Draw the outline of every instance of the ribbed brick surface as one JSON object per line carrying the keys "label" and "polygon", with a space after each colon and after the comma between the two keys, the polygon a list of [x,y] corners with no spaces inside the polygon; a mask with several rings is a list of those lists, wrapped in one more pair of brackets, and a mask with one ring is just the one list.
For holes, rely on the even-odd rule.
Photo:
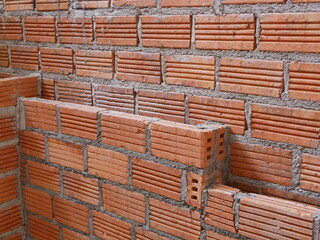
{"label": "ribbed brick surface", "polygon": [[41,70],[45,72],[58,73],[67,75],[73,73],[73,53],[71,49],[53,48],[40,48],[41,64]]}
{"label": "ribbed brick surface", "polygon": [[17,137],[16,120],[15,114],[8,114],[6,115],[0,116],[0,123],[1,121],[0,128],[0,141],[4,141],[16,138]]}
{"label": "ribbed brick surface", "polygon": [[320,156],[318,156],[307,154],[303,154],[302,157],[301,171],[300,180],[300,187],[303,189],[318,192],[320,192],[320,178],[319,174],[320,164]]}
{"label": "ribbed brick surface", "polygon": [[15,45],[11,46],[10,50],[11,54],[11,66],[12,68],[16,68],[30,70],[39,70],[38,53],[38,47],[33,46]]}
{"label": "ribbed brick surface", "polygon": [[52,240],[59,239],[59,226],[44,220],[32,215],[29,215],[29,222],[30,234],[33,238],[41,240]]}
{"label": "ribbed brick surface", "polygon": [[161,3],[162,7],[203,7],[210,6],[213,4],[213,0],[199,0],[195,1],[191,0],[163,0]]}
{"label": "ribbed brick surface", "polygon": [[54,1],[48,0],[36,0],[36,10],[39,11],[47,11],[64,10],[68,10],[69,4],[70,3],[66,0],[52,0]]}
{"label": "ribbed brick surface", "polygon": [[168,238],[163,237],[158,235],[158,234],[145,230],[141,228],[135,228],[136,234],[136,240],[155,240],[153,239],[162,240],[168,240]]}
{"label": "ribbed brick surface", "polygon": [[15,204],[10,206],[4,207],[0,209],[0,223],[1,221],[0,230],[0,234],[11,231],[12,230],[22,225],[22,218],[21,213],[20,206]]}
{"label": "ribbed brick surface", "polygon": [[89,240],[89,237],[82,235],[76,232],[66,228],[63,228],[63,234],[64,240],[75,240],[73,239],[82,240]]}
{"label": "ribbed brick surface", "polygon": [[86,83],[72,82],[62,81],[58,81],[57,84],[57,92],[59,100],[60,101],[88,105],[92,105],[92,91],[91,84]]}
{"label": "ribbed brick surface", "polygon": [[29,131],[22,131],[20,134],[21,145],[22,153],[29,155],[45,160],[45,153],[44,136],[41,134]]}
{"label": "ribbed brick surface", "polygon": [[[0,178],[0,196],[1,196],[0,200],[0,204],[5,203],[17,198],[18,196],[18,179],[16,175],[13,175],[9,176]],[[0,226],[1,228],[1,224]]]}
{"label": "ribbed brick surface", "polygon": [[1,173],[13,170],[18,167],[19,161],[18,163],[19,159],[18,151],[16,146],[7,146],[9,147],[4,147],[0,148],[0,173]]}
{"label": "ribbed brick surface", "polygon": [[26,41],[41,42],[46,42],[55,43],[56,41],[56,37],[55,18],[53,17],[42,17],[39,16],[35,17],[27,17],[24,19],[25,27],[25,37]]}
{"label": "ribbed brick surface", "polygon": [[[9,66],[9,62],[8,47],[5,45],[0,45],[0,66],[3,67],[7,67]],[[1,29],[0,31],[0,37],[1,35]]]}
{"label": "ribbed brick surface", "polygon": [[33,8],[33,1],[31,0],[22,1],[20,0],[6,0],[5,9],[7,11],[11,11],[28,10],[32,10]]}
{"label": "ribbed brick surface", "polygon": [[111,1],[97,0],[91,0],[85,1],[77,0],[73,0],[73,8],[82,9],[93,9],[104,8],[108,8],[109,6]]}
{"label": "ribbed brick surface", "polygon": [[21,18],[19,17],[0,17],[0,39],[7,40],[22,40],[22,31],[23,33],[21,22]]}
{"label": "ribbed brick surface", "polygon": [[223,240],[221,239],[226,240],[234,240],[234,238],[228,237],[218,233],[212,231],[208,231],[206,232],[207,240]]}
{"label": "ribbed brick surface", "polygon": [[50,100],[55,100],[55,80],[51,79],[44,79],[46,78],[42,79],[42,83],[41,88],[42,92],[42,98]]}

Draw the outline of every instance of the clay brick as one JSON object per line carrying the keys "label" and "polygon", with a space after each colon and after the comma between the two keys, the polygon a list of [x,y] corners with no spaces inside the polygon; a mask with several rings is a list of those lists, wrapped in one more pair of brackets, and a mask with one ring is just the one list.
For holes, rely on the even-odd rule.
{"label": "clay brick", "polygon": [[56,37],[55,18],[53,17],[44,17],[39,16],[35,17],[27,17],[24,19],[25,27],[25,37],[26,41],[41,42],[46,42],[55,43],[56,41]]}
{"label": "clay brick", "polygon": [[35,132],[27,131],[21,131],[20,133],[21,149],[22,153],[29,155],[45,160],[45,149],[44,136],[41,134]]}
{"label": "clay brick", "polygon": [[11,231],[12,230],[21,226],[22,224],[22,218],[21,214],[20,205],[15,204],[10,206],[4,207],[0,209],[0,223],[1,221],[0,230],[0,234]]}
{"label": "clay brick", "polygon": [[140,115],[152,117],[157,117],[162,119],[171,121],[185,123],[185,95],[177,93],[171,93],[159,91],[139,90],[138,95],[138,108],[137,113]]}
{"label": "clay brick", "polygon": [[128,88],[116,87],[104,85],[94,85],[94,90],[96,106],[99,107],[109,110],[112,110],[121,112],[125,112],[133,114],[134,113],[135,101],[135,97],[134,93],[133,88]]}
{"label": "clay brick", "polygon": [[36,10],[39,11],[59,11],[68,10],[69,6],[69,4],[68,0],[35,0],[36,2]]}
{"label": "clay brick", "polygon": [[159,84],[162,82],[161,75],[161,71],[160,54],[156,53],[148,53],[126,52],[117,52],[117,79],[122,80],[135,81],[148,83]]}
{"label": "clay brick", "polygon": [[79,0],[73,0],[73,5],[72,3],[73,8],[78,9],[95,9],[108,8],[110,4],[111,0],[85,0],[87,1]]}
{"label": "clay brick", "polygon": [[20,160],[20,171],[21,179],[22,183],[26,183],[27,181],[27,160],[22,158]]}
{"label": "clay brick", "polygon": [[42,98],[50,100],[55,100],[55,80],[51,79],[42,79],[41,90],[42,90],[41,92]]}
{"label": "clay brick", "polygon": [[222,3],[225,4],[264,4],[265,2],[265,4],[269,3],[267,4],[280,3],[285,3],[286,0],[223,0]]}
{"label": "clay brick", "polygon": [[76,75],[81,76],[91,77],[98,78],[112,79],[113,77],[114,63],[114,53],[111,51],[102,51],[80,50],[76,50],[75,55],[75,61]]}
{"label": "clay brick", "polygon": [[63,193],[68,196],[90,203],[94,205],[98,205],[99,203],[99,191],[98,180],[96,179],[85,177],[80,174],[73,173],[71,172],[63,171],[63,187],[64,185]]}
{"label": "clay brick", "polygon": [[241,189],[241,191],[249,193],[260,193],[261,191],[260,186],[258,186],[251,182],[247,182],[246,179],[241,180],[237,179],[230,179],[230,177],[227,181],[228,185],[233,187]]}
{"label": "clay brick", "polygon": [[146,132],[147,128],[151,121],[151,118],[124,113],[115,112],[102,113],[102,120],[101,124],[102,126],[102,143],[110,145],[125,148],[137,152],[146,153]]}
{"label": "clay brick", "polygon": [[139,188],[159,194],[176,200],[178,201],[181,200],[181,183],[182,171],[172,168],[156,163],[135,158],[134,157],[132,165],[132,185]]}
{"label": "clay brick", "polygon": [[88,146],[88,172],[93,175],[109,180],[123,184],[128,184],[128,169],[129,171],[128,157],[127,155],[110,150],[96,147],[92,146]]}
{"label": "clay brick", "polygon": [[234,195],[240,191],[234,188],[223,185],[218,185],[209,190],[209,197],[207,205],[205,209],[207,213],[205,220],[206,224],[212,225],[212,226],[226,230],[231,232],[236,233],[234,221],[235,219],[233,207],[234,201]]}
{"label": "clay brick", "polygon": [[58,26],[58,41],[59,43],[80,44],[90,44],[93,40],[93,29],[92,19],[90,18],[76,18],[60,17],[57,24]]}
{"label": "clay brick", "polygon": [[249,14],[233,15],[229,14],[229,15],[216,16],[212,15],[199,15],[195,17],[195,44],[196,48],[201,49],[231,50],[255,50],[255,23],[253,15]]}
{"label": "clay brick", "polygon": [[90,83],[73,82],[61,81],[57,81],[57,93],[59,101],[66,102],[81,104],[92,106],[92,88]]}
{"label": "clay brick", "polygon": [[98,113],[104,109],[101,108],[89,107],[82,105],[73,105],[60,105],[59,109],[60,111],[61,127],[61,131],[63,134],[67,134],[84,138],[93,140],[97,140],[98,134],[97,123],[98,125]]}
{"label": "clay brick", "polygon": [[234,238],[228,237],[224,235],[211,231],[207,230],[206,232],[207,240],[234,240]]}
{"label": "clay brick", "polygon": [[289,13],[285,14],[281,13],[282,14],[265,14],[260,17],[261,28],[259,44],[259,51],[270,51],[277,52],[281,51],[292,52],[313,52],[320,53],[320,42],[318,37],[319,31],[314,27],[319,21],[320,13]]}
{"label": "clay brick", "polygon": [[301,188],[306,190],[320,192],[320,177],[319,173],[320,167],[320,156],[315,156],[307,154],[303,154],[302,156],[302,160],[300,178],[300,186]]}
{"label": "clay brick", "polygon": [[42,63],[41,68],[42,71],[47,72],[57,73],[64,74],[68,75],[73,73],[73,53],[71,49],[48,48],[47,48],[40,48],[41,62]]}
{"label": "clay brick", "polygon": [[215,83],[215,58],[213,57],[195,56],[176,55],[172,56],[165,56],[165,64],[166,68],[165,73],[166,83],[169,84],[186,86],[203,88],[214,89]]}
{"label": "clay brick", "polygon": [[313,233],[313,221],[319,209],[311,206],[286,200],[253,194],[249,196],[242,198],[240,202],[239,233],[247,237],[259,240],[268,239],[294,239],[298,240],[307,239],[312,239]]}
{"label": "clay brick", "polygon": [[120,6],[118,7],[127,6],[133,6],[141,8],[148,7],[156,7],[156,0],[113,0],[112,3],[113,6]]}
{"label": "clay brick", "polygon": [[231,146],[231,162],[230,160],[231,173],[235,175],[258,180],[289,186],[292,184],[291,174],[292,164],[292,151],[280,149],[279,148],[267,147],[256,145],[236,143],[232,143]]}
{"label": "clay brick", "polygon": [[38,53],[38,47],[32,46],[15,45],[10,48],[11,54],[11,67],[14,68],[32,70],[39,70]]}
{"label": "clay brick", "polygon": [[21,19],[20,17],[0,17],[0,39],[3,40],[21,40],[23,39],[22,34],[23,33]]}
{"label": "clay brick", "polygon": [[24,1],[20,0],[5,0],[5,10],[8,11],[16,11],[29,10],[33,10],[33,0],[28,0]]}
{"label": "clay brick", "polygon": [[215,0],[198,0],[196,1],[192,0],[162,0],[162,7],[205,7],[212,6],[214,1]]}
{"label": "clay brick", "polygon": [[316,3],[320,2],[319,0],[291,0],[292,3]]}
{"label": "clay brick", "polygon": [[315,148],[319,142],[320,118],[320,111],[306,110],[283,107],[270,106],[268,105],[252,104],[252,137],[257,138],[289,143],[301,145],[302,146]]}
{"label": "clay brick", "polygon": [[28,170],[30,182],[30,184],[36,185],[50,190],[52,191],[59,192],[60,190],[60,182],[59,184],[60,179],[59,175],[59,171],[57,168],[53,167],[47,165],[32,161],[28,160]]}
{"label": "clay brick", "polygon": [[23,186],[22,190],[23,190],[24,201],[27,210],[40,215],[49,219],[52,219],[53,217],[52,200],[49,194],[44,192],[39,191],[28,187]]}
{"label": "clay brick", "polygon": [[38,99],[34,100],[24,100],[24,103],[26,115],[26,125],[32,127],[46,130],[50,131],[57,132],[57,124],[56,107],[58,103],[58,102],[53,101],[49,101]]}
{"label": "clay brick", "polygon": [[150,227],[154,228],[167,233],[183,239],[194,240],[198,240],[202,229],[200,222],[200,213],[195,211],[190,210],[185,208],[179,207],[154,199],[150,199]]}
{"label": "clay brick", "polygon": [[56,225],[51,223],[32,215],[29,215],[29,223],[30,233],[31,237],[32,237],[39,240],[46,240],[51,239],[49,240],[59,239],[59,226]]}
{"label": "clay brick", "polygon": [[4,147],[0,148],[0,173],[2,173],[13,170],[17,168],[19,164],[19,157],[17,149],[16,145],[12,146]]}
{"label": "clay brick", "polygon": [[17,198],[18,196],[18,180],[16,175],[13,175],[9,176],[0,178],[0,196],[1,196],[0,200],[0,204],[2,204],[8,202]]}
{"label": "clay brick", "polygon": [[[7,45],[0,45],[0,66],[3,67],[7,67],[9,66],[9,62],[8,47]],[[0,38],[1,36],[1,28],[0,30]]]}
{"label": "clay brick", "polygon": [[103,239],[131,239],[131,224],[128,223],[117,219],[105,214],[95,211],[93,211],[93,233],[94,235]]}
{"label": "clay brick", "polygon": [[190,125],[166,121],[159,121],[151,124],[151,152],[154,156],[201,168],[206,167],[209,163],[212,154],[214,150],[215,129],[201,129]]}
{"label": "clay brick", "polygon": [[314,63],[291,62],[290,66],[289,85],[289,98],[296,99],[315,101],[320,101],[320,64]]}
{"label": "clay brick", "polygon": [[178,15],[176,16],[142,16],[142,45],[145,47],[185,48],[190,48],[191,32],[191,16],[187,15]]}
{"label": "clay brick", "polygon": [[0,117],[0,141],[5,141],[17,138],[16,120],[15,113],[13,114],[8,114],[1,116]]}
{"label": "clay brick", "polygon": [[229,125],[231,130],[231,133],[236,134],[243,134],[246,128],[245,124],[244,101],[223,99],[213,98],[202,96],[191,96],[188,98],[189,102],[189,123],[194,124],[203,123],[209,120]]}
{"label": "clay brick", "polygon": [[63,228],[63,234],[64,240],[75,240],[73,239],[82,240],[88,240],[90,239],[86,236],[80,234],[74,231],[70,230],[66,228]]}
{"label": "clay brick", "polygon": [[136,236],[135,240],[156,240],[154,239],[161,240],[168,240],[168,238],[163,237],[158,235],[158,234],[142,229],[144,228],[137,227],[136,229],[135,227]]}
{"label": "clay brick", "polygon": [[138,44],[137,26],[138,20],[137,16],[111,16],[107,17],[96,17],[96,40],[98,44],[105,45],[128,46],[137,46]]}
{"label": "clay brick", "polygon": [[61,141],[53,138],[49,138],[49,151],[50,161],[57,164],[83,171],[84,169],[84,159],[82,145],[77,143]]}
{"label": "clay brick", "polygon": [[121,216],[140,223],[145,225],[146,210],[145,201],[145,197],[142,193],[134,192],[112,185],[104,182],[103,187],[103,205],[104,209],[111,212]]}
{"label": "clay brick", "polygon": [[81,231],[88,234],[89,232],[89,209],[85,206],[75,203],[71,201],[60,198],[55,196],[54,199],[54,212],[55,220],[58,222],[63,224]]}
{"label": "clay brick", "polygon": [[21,233],[14,233],[14,234],[4,237],[3,240],[22,240],[22,238]]}
{"label": "clay brick", "polygon": [[260,95],[265,96],[276,97],[280,97],[283,90],[283,62],[277,61],[270,61],[251,59],[229,58],[223,58],[220,62],[220,91],[233,92],[247,94]]}

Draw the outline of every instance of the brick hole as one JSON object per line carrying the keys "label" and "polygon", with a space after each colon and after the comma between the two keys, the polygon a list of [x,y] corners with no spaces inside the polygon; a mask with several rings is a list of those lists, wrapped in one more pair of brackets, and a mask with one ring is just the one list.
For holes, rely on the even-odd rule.
{"label": "brick hole", "polygon": [[197,187],[196,187],[192,187],[192,191],[196,191],[197,193],[198,189]]}
{"label": "brick hole", "polygon": [[200,182],[196,179],[192,179],[192,183],[197,183]]}
{"label": "brick hole", "polygon": [[194,195],[193,196],[192,194],[191,199],[196,200],[198,199],[198,197]]}
{"label": "brick hole", "polygon": [[210,148],[209,146],[207,149],[208,152],[212,150],[211,146]]}
{"label": "brick hole", "polygon": [[209,138],[207,141],[208,143],[212,142],[212,138]]}

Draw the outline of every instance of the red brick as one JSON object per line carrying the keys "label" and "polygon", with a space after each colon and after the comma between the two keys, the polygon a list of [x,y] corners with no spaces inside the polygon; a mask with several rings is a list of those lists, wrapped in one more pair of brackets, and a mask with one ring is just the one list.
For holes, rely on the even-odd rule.
{"label": "red brick", "polygon": [[174,199],[178,201],[181,200],[181,184],[182,171],[177,169],[172,168],[156,163],[148,161],[141,159],[134,158],[132,165],[132,185],[139,188],[149,191]]}
{"label": "red brick", "polygon": [[241,189],[241,191],[251,193],[260,193],[261,191],[260,186],[258,186],[255,184],[251,182],[247,182],[245,179],[241,180],[237,179],[230,179],[229,177],[228,181],[227,181],[229,186],[233,186],[232,187]]}
{"label": "red brick", "polygon": [[266,96],[275,97],[280,97],[283,90],[283,62],[277,61],[270,61],[251,59],[229,58],[223,58],[220,62],[220,90],[223,91]]}
{"label": "red brick", "polygon": [[10,113],[0,116],[0,141],[5,141],[17,138],[16,120],[15,111],[14,113]]}
{"label": "red brick", "polygon": [[90,203],[94,205],[98,205],[99,203],[99,191],[98,180],[96,179],[85,177],[80,174],[73,173],[71,172],[63,171],[63,193],[68,196]]}
{"label": "red brick", "polygon": [[[7,45],[0,45],[0,66],[3,67],[7,67],[9,66],[9,62],[8,47]],[[0,30],[0,38],[1,36],[1,28]]]}
{"label": "red brick", "polygon": [[195,44],[196,48],[201,49],[231,50],[255,50],[255,23],[253,15],[249,14],[235,15],[228,14],[230,15],[215,16],[213,15],[199,15],[195,17]]}
{"label": "red brick", "polygon": [[190,0],[163,0],[162,3],[162,7],[205,7],[212,6],[214,1],[215,0],[196,0],[198,1]]}
{"label": "red brick", "polygon": [[50,100],[55,100],[55,80],[51,79],[42,79],[41,90],[42,90],[41,92],[42,98]]}
{"label": "red brick", "polygon": [[81,0],[76,0],[74,1],[73,2],[73,8],[80,9],[95,9],[108,8],[110,4],[111,0],[89,0],[85,1]]}
{"label": "red brick", "polygon": [[194,240],[199,240],[201,231],[202,230],[200,222],[200,213],[186,208],[179,207],[163,202],[154,199],[150,199],[150,227],[154,228],[167,233],[183,239]]}
{"label": "red brick", "polygon": [[214,141],[216,132],[212,129],[201,129],[190,125],[166,121],[159,121],[151,124],[151,152],[154,156],[201,168],[203,168],[208,165],[215,146]]}
{"label": "red brick", "polygon": [[247,237],[259,240],[268,239],[312,239],[313,233],[313,222],[315,217],[319,210],[319,209],[311,206],[286,200],[253,194],[249,196],[241,199],[240,204],[239,233]]}
{"label": "red brick", "polygon": [[113,151],[112,150],[104,149],[92,146],[88,146],[88,172],[93,175],[109,180],[123,184],[128,184],[128,179],[129,175],[128,171],[129,167],[128,160],[128,156],[124,154]]}
{"label": "red brick", "polygon": [[19,164],[19,157],[17,149],[16,145],[12,146],[4,147],[0,148],[0,173],[2,173],[13,170],[17,168]]}
{"label": "red brick", "polygon": [[103,51],[81,50],[76,50],[75,54],[76,60],[75,64],[76,70],[76,75],[81,76],[91,77],[98,78],[112,79],[113,77],[114,63],[114,53],[111,51]]}
{"label": "red brick", "polygon": [[51,223],[32,215],[29,215],[29,221],[30,233],[31,237],[32,237],[38,240],[49,240],[59,239],[59,226],[56,225]]}
{"label": "red brick", "polygon": [[128,223],[117,219],[105,214],[95,211],[93,211],[93,234],[103,239],[131,239],[131,224]]}
{"label": "red brick", "polygon": [[70,230],[66,228],[63,228],[63,234],[64,240],[72,240],[76,239],[79,240],[89,240],[89,237],[82,235],[74,231]]}
{"label": "red brick", "polygon": [[53,17],[44,17],[39,16],[35,17],[27,17],[24,19],[25,27],[25,37],[26,41],[41,42],[46,42],[55,43],[56,41],[56,37],[55,18]]}
{"label": "red brick", "polygon": [[292,3],[315,3],[320,2],[319,0],[291,0]]}
{"label": "red brick", "polygon": [[10,231],[21,226],[22,226],[22,218],[21,214],[20,205],[18,205],[14,204],[16,205],[7,206],[0,209],[0,223],[1,221],[0,230],[0,234],[2,234]]}
{"label": "red brick", "polygon": [[6,0],[5,3],[5,10],[8,11],[14,11],[29,10],[33,10],[33,0],[22,1],[20,0]]}
{"label": "red brick", "polygon": [[320,15],[319,13],[289,13],[285,14],[281,13],[282,14],[265,14],[260,17],[261,28],[259,44],[259,51],[272,51],[277,52],[281,51],[290,52],[313,52],[320,53],[320,43],[318,39],[318,30],[314,30],[314,24],[318,23]]}
{"label": "red brick", "polygon": [[49,194],[44,192],[42,192],[25,186],[21,189],[23,190],[24,201],[27,210],[33,212],[49,219],[52,219],[53,217],[52,200]]}
{"label": "red brick", "polygon": [[296,144],[307,147],[316,147],[319,141],[320,120],[320,111],[306,110],[283,107],[279,107],[266,105],[252,104],[252,137],[257,138],[289,143]]}
{"label": "red brick", "polygon": [[0,178],[0,204],[2,204],[8,202],[17,198],[18,196],[18,179],[16,175],[13,175],[9,176]]}
{"label": "red brick", "polygon": [[139,90],[138,95],[138,114],[151,117],[155,117],[171,121],[185,123],[185,95],[178,93],[171,93],[159,91]]}
{"label": "red brick", "polygon": [[320,101],[320,64],[312,63],[292,62],[290,65],[289,98],[296,99],[315,101]]}
{"label": "red brick", "polygon": [[83,171],[84,169],[84,159],[82,145],[77,143],[61,141],[53,138],[49,138],[49,151],[50,161],[57,164]]}
{"label": "red brick", "polygon": [[41,62],[41,70],[45,72],[59,73],[68,75],[73,73],[73,51],[70,49],[48,48],[40,48]]}
{"label": "red brick", "polygon": [[32,70],[39,70],[38,53],[38,47],[34,46],[15,45],[10,48],[11,52],[11,67],[14,68]]}
{"label": "red brick", "polygon": [[168,238],[163,237],[158,235],[158,234],[142,229],[144,228],[137,227],[136,229],[135,227],[136,236],[135,240],[156,240],[154,239],[161,240],[168,240]]}
{"label": "red brick", "polygon": [[133,114],[134,113],[135,103],[135,97],[134,93],[133,88],[128,88],[116,87],[104,85],[95,85],[94,88],[94,92],[95,96],[96,106],[99,107],[109,110],[112,110],[121,112],[125,112]]}
{"label": "red brick", "polygon": [[92,31],[93,26],[92,19],[90,18],[76,18],[60,17],[57,24],[58,26],[58,41],[59,43],[80,44],[90,44],[93,40],[93,29]]}
{"label": "red brick", "polygon": [[21,233],[15,233],[13,234],[3,238],[3,240],[22,240],[22,238]]}
{"label": "red brick", "polygon": [[54,197],[54,212],[55,220],[58,222],[63,224],[81,231],[85,233],[89,233],[89,209],[85,206],[78,204],[68,200],[63,199],[58,197]]}
{"label": "red brick", "polygon": [[234,188],[223,185],[218,185],[209,190],[209,197],[207,205],[205,209],[207,213],[205,220],[207,224],[211,225],[215,227],[223,229],[231,232],[236,233],[235,224],[234,222],[235,218],[233,207],[234,201],[234,195],[240,191]]}
{"label": "red brick", "polygon": [[165,62],[166,68],[165,73],[166,83],[169,84],[186,86],[203,88],[214,89],[215,83],[215,58],[213,57],[195,56],[176,55],[172,56],[165,56]]}
{"label": "red brick", "polygon": [[0,39],[5,40],[21,40],[23,39],[22,34],[23,33],[21,19],[20,17],[0,17]]}
{"label": "red brick", "polygon": [[145,225],[146,210],[145,197],[142,193],[134,192],[112,185],[104,182],[103,187],[103,206],[105,210],[116,214]]}
{"label": "red brick", "polygon": [[156,0],[113,0],[112,3],[113,6],[133,6],[141,8],[148,7],[156,7]]}
{"label": "red brick", "polygon": [[224,235],[211,231],[207,230],[206,232],[207,240],[234,240],[234,238],[228,237]]}
{"label": "red brick", "polygon": [[267,147],[256,145],[236,143],[231,143],[231,158],[230,165],[231,173],[235,175],[258,180],[289,186],[292,184],[291,174],[292,164],[292,151],[280,149],[279,148]]}
{"label": "red brick", "polygon": [[82,105],[60,105],[59,109],[60,113],[61,125],[61,131],[63,134],[67,134],[84,138],[93,140],[97,140],[98,133],[97,126],[98,122],[97,118],[99,112],[103,110],[103,108],[89,107]]}
{"label": "red brick", "polygon": [[50,131],[57,132],[57,122],[56,107],[58,103],[58,102],[53,101],[49,101],[38,99],[34,100],[24,100],[24,103],[26,115],[26,125],[32,127],[46,130]]}
{"label": "red brick", "polygon": [[21,147],[22,153],[29,155],[45,160],[45,149],[44,136],[41,134],[35,132],[27,131],[21,131],[20,134]]}
{"label": "red brick", "polygon": [[320,192],[320,177],[319,173],[320,169],[320,156],[315,156],[308,154],[303,154],[302,157],[301,169],[300,178],[300,186],[301,188],[306,190]]}
{"label": "red brick", "polygon": [[82,104],[91,106],[92,104],[92,88],[90,83],[71,82],[63,81],[57,81],[57,93],[59,101],[74,103]]}
{"label": "red brick", "polygon": [[60,179],[59,175],[59,171],[57,168],[53,167],[40,163],[28,160],[28,170],[30,182],[30,184],[36,185],[56,192],[60,192],[60,186],[59,179]]}
{"label": "red brick", "polygon": [[36,0],[36,10],[39,11],[49,11],[68,10],[69,6],[69,2],[66,0]]}
{"label": "red brick", "polygon": [[150,123],[151,118],[129,114],[125,113],[115,112],[102,113],[102,123],[101,121],[102,129],[102,143],[110,145],[125,148],[137,152],[146,153],[146,132],[147,128]]}
{"label": "red brick", "polygon": [[138,44],[137,26],[138,20],[137,16],[111,16],[107,17],[96,17],[96,33],[97,43],[103,45],[129,46],[137,46]]}
{"label": "red brick", "polygon": [[246,128],[245,123],[244,101],[224,99],[206,97],[204,96],[189,96],[189,123],[194,124],[203,123],[209,120],[229,125],[231,130],[231,133],[236,134],[243,134]]}
{"label": "red brick", "polygon": [[145,47],[154,47],[177,48],[190,48],[191,32],[191,16],[187,15],[178,15],[176,16],[142,16],[142,45]]}
{"label": "red brick", "polygon": [[21,181],[24,183],[28,182],[27,181],[27,160],[25,159],[20,159],[20,169]]}
{"label": "red brick", "polygon": [[141,82],[159,84],[162,82],[161,75],[161,71],[160,54],[156,53],[148,53],[126,52],[117,52],[117,79],[121,80],[125,80]]}
{"label": "red brick", "polygon": [[277,3],[285,3],[286,0],[223,0],[222,3],[225,4],[260,4],[267,3],[265,4],[270,3],[268,4]]}

